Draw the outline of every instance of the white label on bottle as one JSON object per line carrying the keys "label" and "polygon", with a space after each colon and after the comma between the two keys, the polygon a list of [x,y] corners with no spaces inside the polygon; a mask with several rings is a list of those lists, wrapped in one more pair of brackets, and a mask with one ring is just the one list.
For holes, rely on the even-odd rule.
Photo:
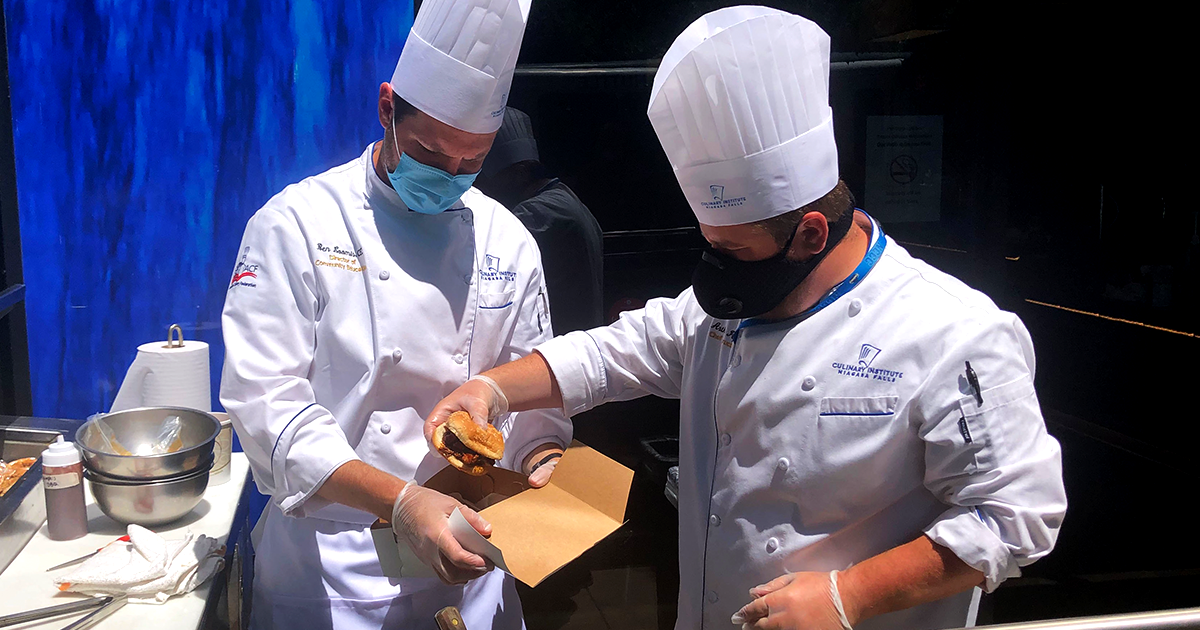
{"label": "white label on bottle", "polygon": [[79,473],[73,472],[69,472],[55,475],[44,475],[43,480],[44,486],[47,490],[51,490],[74,487],[80,484],[80,477]]}

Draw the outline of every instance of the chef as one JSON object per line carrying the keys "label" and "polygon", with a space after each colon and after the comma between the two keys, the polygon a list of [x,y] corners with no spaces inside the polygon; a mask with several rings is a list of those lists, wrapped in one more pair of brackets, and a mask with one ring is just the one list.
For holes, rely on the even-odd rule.
{"label": "chef", "polygon": [[[447,465],[424,442],[420,426],[436,402],[474,374],[527,354],[552,336],[538,249],[529,232],[502,206],[471,187],[501,122],[531,0],[426,0],[421,7],[390,82],[381,84],[377,106],[384,139],[369,145],[357,159],[283,189],[248,221],[222,319],[226,351],[221,396],[245,448],[259,489],[271,496],[255,566],[253,622],[257,628],[423,628],[443,606],[457,605],[471,630],[524,627],[513,580],[457,545],[446,524],[458,501],[417,485]],[[502,467],[525,472],[570,441],[570,425],[559,411],[522,412],[499,424],[508,441]],[[389,520],[397,533],[443,580],[384,577],[368,526],[379,518]],[[468,509],[467,517],[484,536],[491,528]],[[538,486],[549,473],[551,465],[530,480]]]}
{"label": "chef", "polygon": [[677,628],[800,628],[814,630],[954,628],[973,624],[981,589],[989,591],[1051,551],[1066,509],[1059,445],[1046,431],[1034,389],[1034,355],[1029,335],[1016,315],[999,310],[987,297],[911,256],[861,210],[839,178],[828,90],[830,38],[815,24],[801,17],[764,7],[733,7],[707,14],[684,31],[665,54],[652,87],[649,117],[710,247],[698,265],[692,286],[674,299],[656,299],[607,327],[575,332],[538,346],[534,355],[488,372],[497,387],[470,381],[442,402],[427,419],[427,432],[456,408],[487,419],[489,406],[561,408],[571,416],[602,403],[652,394],[681,400],[679,518],[680,589]]}

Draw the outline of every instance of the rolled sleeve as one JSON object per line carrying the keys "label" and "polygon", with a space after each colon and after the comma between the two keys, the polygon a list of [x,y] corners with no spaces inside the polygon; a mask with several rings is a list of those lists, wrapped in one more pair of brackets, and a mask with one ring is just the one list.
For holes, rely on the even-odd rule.
{"label": "rolled sleeve", "polygon": [[585,331],[576,331],[539,345],[536,350],[546,361],[555,377],[563,399],[563,412],[569,417],[588,410],[605,401],[607,388],[604,360],[594,339]]}
{"label": "rolled sleeve", "polygon": [[333,472],[347,462],[359,459],[331,414],[321,406],[312,404],[297,415],[282,431],[271,458],[271,473],[278,505],[286,516],[304,517],[329,503],[314,495]]}
{"label": "rolled sleeve", "polygon": [[985,592],[991,592],[1006,578],[1020,576],[1020,569],[1016,558],[995,532],[984,523],[975,508],[957,507],[946,511],[924,531],[925,535],[938,544],[951,550],[960,560],[985,575]]}
{"label": "rolled sleeve", "polygon": [[[941,366],[925,384],[921,413],[926,417],[919,431],[926,444],[925,486],[951,507],[924,531],[931,539],[953,551],[962,561],[985,574],[988,592],[1007,578],[1020,575],[1020,568],[1046,556],[1053,548],[1066,511],[1067,501],[1062,478],[1061,450],[1057,441],[1047,433],[1033,383],[1033,356],[1027,333],[1015,316],[1004,314],[1012,319],[980,325],[968,339],[948,354]],[[968,360],[982,387],[982,406],[971,387],[959,385]]]}

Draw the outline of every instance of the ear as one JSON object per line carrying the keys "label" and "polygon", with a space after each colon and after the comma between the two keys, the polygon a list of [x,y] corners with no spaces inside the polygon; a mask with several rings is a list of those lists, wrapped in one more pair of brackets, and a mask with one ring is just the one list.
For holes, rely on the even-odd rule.
{"label": "ear", "polygon": [[824,215],[816,211],[812,211],[805,214],[801,221],[791,249],[792,257],[796,260],[805,260],[825,250],[829,233],[828,223]]}
{"label": "ear", "polygon": [[386,129],[392,123],[394,110],[394,103],[393,99],[394,93],[390,85],[386,82],[380,84],[378,106],[378,112],[380,124]]}

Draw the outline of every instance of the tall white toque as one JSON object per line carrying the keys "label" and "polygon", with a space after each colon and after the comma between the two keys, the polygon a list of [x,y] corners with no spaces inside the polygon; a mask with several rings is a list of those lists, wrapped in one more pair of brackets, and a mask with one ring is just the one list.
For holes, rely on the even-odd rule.
{"label": "tall white toque", "polygon": [[761,6],[739,6],[713,11],[694,22],[677,38],[664,57],[653,83],[648,115],[693,212],[702,224],[721,226],[755,222],[797,209],[829,193],[839,181],[837,155],[829,97],[830,38],[819,26],[803,17]]}
{"label": "tall white toque", "polygon": [[391,86],[398,95],[421,111],[446,124],[466,132],[484,134],[496,131],[501,124],[532,0],[425,0],[421,5],[391,80]]}

